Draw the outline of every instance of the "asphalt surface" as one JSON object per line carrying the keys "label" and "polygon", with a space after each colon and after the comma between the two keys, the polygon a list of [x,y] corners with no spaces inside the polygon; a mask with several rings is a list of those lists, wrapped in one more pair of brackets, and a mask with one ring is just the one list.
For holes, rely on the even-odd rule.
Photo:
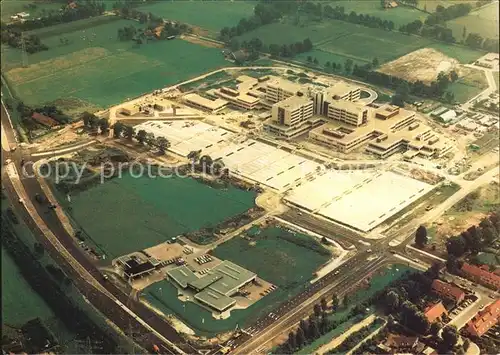
{"label": "asphalt surface", "polygon": [[[36,237],[59,265],[70,275],[74,283],[83,295],[101,312],[131,338],[146,349],[152,352],[153,344],[162,345],[165,354],[173,354],[177,352],[172,349],[159,338],[142,325],[132,316],[106,295],[100,292],[79,275],[67,261],[60,255],[30,216],[24,205],[18,202],[18,197],[9,179],[2,176],[2,184],[5,189],[5,194],[11,201],[12,207],[34,233]],[[140,302],[131,299],[110,282],[104,279],[102,274],[84,252],[76,243],[74,238],[68,234],[54,212],[45,204],[38,204],[33,197],[37,194],[46,197],[36,178],[25,178],[21,177],[21,181],[27,193],[40,216],[62,244],[79,264],[83,266],[98,282],[139,317],[166,338],[188,353],[195,352],[176,331],[171,325]],[[2,164],[10,157],[21,175],[21,165],[22,153],[20,148],[13,152],[4,152]],[[3,126],[10,142],[14,142],[14,135],[10,128],[8,120],[2,105],[1,117]],[[25,169],[29,174],[33,174],[32,167],[28,164]],[[27,162],[30,158],[23,157]]]}

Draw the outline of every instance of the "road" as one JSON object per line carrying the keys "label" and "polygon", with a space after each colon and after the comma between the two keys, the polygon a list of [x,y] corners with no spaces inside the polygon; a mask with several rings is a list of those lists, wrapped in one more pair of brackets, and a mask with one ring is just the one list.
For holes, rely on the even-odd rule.
{"label": "road", "polygon": [[[166,353],[190,353],[194,351],[175,330],[171,325],[139,302],[132,300],[114,285],[104,279],[101,273],[74,240],[66,231],[55,214],[45,206],[34,201],[34,196],[38,194],[45,196],[36,178],[21,178],[20,181],[27,195],[25,199],[29,199],[36,210],[37,217],[43,222],[36,221],[26,208],[24,204],[18,203],[20,197],[6,173],[5,169],[2,169],[2,185],[5,189],[5,193],[11,202],[12,207],[34,233],[36,237],[59,265],[67,272],[81,293],[104,315],[139,344],[151,352],[153,344],[163,345]],[[17,170],[21,171],[20,163],[22,158],[21,149],[11,152],[4,150],[2,164],[5,165],[6,159],[10,159]],[[14,139],[14,135],[9,126],[8,118],[4,106],[2,105],[1,117],[2,133],[2,138]],[[50,229],[56,237],[58,241],[71,257],[71,259],[65,258],[52,241],[48,239],[43,231],[45,229]],[[179,352],[169,345],[169,341],[183,349]],[[87,272],[83,275],[78,271],[78,266],[83,267]],[[32,168],[28,165],[27,172],[33,174]]]}

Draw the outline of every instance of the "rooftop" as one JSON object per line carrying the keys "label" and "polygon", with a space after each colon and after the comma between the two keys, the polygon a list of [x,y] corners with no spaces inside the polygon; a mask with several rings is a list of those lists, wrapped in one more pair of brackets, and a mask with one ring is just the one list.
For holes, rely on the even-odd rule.
{"label": "rooftop", "polygon": [[461,289],[458,287],[448,283],[442,281],[437,279],[435,279],[432,284],[432,289],[442,296],[453,298],[456,302],[457,301],[461,299],[465,296],[465,292]]}
{"label": "rooftop", "polygon": [[237,265],[231,262],[226,260],[221,263],[212,269],[213,272],[222,276],[218,281],[211,284],[209,288],[218,292],[226,295],[230,295],[236,291],[240,287],[244,284],[250,281],[251,279],[256,277],[256,274]]}
{"label": "rooftop", "polygon": [[467,326],[468,331],[474,335],[481,336],[485,334],[489,329],[497,324],[500,316],[500,298],[485,308],[484,310],[478,312],[474,318],[470,320]]}
{"label": "rooftop", "polygon": [[348,101],[342,100],[335,100],[335,101],[331,103],[330,107],[333,107],[337,109],[344,110],[352,112],[360,112],[364,111],[368,109],[365,104]]}
{"label": "rooftop", "polygon": [[282,90],[295,93],[300,91],[304,89],[304,85],[298,84],[282,78],[276,77],[273,76],[271,79],[267,81],[267,85],[269,88],[269,86],[277,88],[281,88]]}
{"label": "rooftop", "polygon": [[328,96],[332,97],[339,96],[343,96],[351,92],[352,91],[360,89],[358,86],[353,85],[343,82],[338,82],[331,86],[325,90]]}
{"label": "rooftop", "polygon": [[274,106],[286,109],[293,110],[297,109],[309,103],[313,103],[311,99],[305,96],[292,96],[288,98],[277,103],[272,106]]}
{"label": "rooftop", "polygon": [[184,265],[167,271],[167,274],[181,286],[181,287],[185,288],[189,285],[188,284],[197,280],[198,280],[198,278],[188,267]]}
{"label": "rooftop", "polygon": [[447,312],[442,303],[443,302],[439,302],[437,303],[429,306],[425,309],[424,314],[430,323],[432,323],[443,316],[443,314],[447,314]]}
{"label": "rooftop", "polygon": [[184,96],[184,100],[197,104],[212,110],[215,110],[227,105],[228,102],[224,100],[217,98],[219,99],[212,100],[201,96],[195,93],[191,93]]}
{"label": "rooftop", "polygon": [[235,304],[237,302],[234,299],[216,292],[209,289],[207,289],[198,293],[194,296],[199,302],[206,304],[215,309],[221,312],[225,310]]}

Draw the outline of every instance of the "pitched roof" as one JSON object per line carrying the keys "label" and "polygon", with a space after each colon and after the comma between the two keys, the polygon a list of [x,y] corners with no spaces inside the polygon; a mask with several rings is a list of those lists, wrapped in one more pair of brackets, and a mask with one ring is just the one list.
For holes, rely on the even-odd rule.
{"label": "pitched roof", "polygon": [[465,292],[461,289],[458,287],[442,281],[438,279],[435,279],[432,284],[432,289],[435,291],[440,295],[447,297],[452,298],[456,301],[458,301],[465,296]]}
{"label": "pitched roof", "polygon": [[478,312],[475,317],[468,322],[467,327],[468,330],[471,334],[479,337],[485,334],[489,329],[497,324],[500,316],[500,298],[493,303],[488,306],[483,310]]}
{"label": "pitched roof", "polygon": [[417,342],[418,341],[418,337],[407,336],[401,335],[389,334],[384,344],[386,346],[390,347],[391,349],[408,348],[413,348]]}
{"label": "pitched roof", "polygon": [[486,268],[482,268],[478,266],[473,265],[466,263],[465,262],[462,266],[461,270],[469,275],[481,278],[485,278],[490,279],[494,282],[500,284],[500,276],[494,273],[488,271],[487,266]]}
{"label": "pitched roof", "polygon": [[32,119],[41,124],[48,127],[52,127],[58,125],[58,122],[52,118],[48,116],[46,116],[37,112],[34,112],[32,115]]}
{"label": "pitched roof", "polygon": [[437,303],[429,306],[425,309],[424,314],[430,323],[432,323],[442,316],[443,314],[447,314],[447,312],[442,303],[443,302],[439,302]]}

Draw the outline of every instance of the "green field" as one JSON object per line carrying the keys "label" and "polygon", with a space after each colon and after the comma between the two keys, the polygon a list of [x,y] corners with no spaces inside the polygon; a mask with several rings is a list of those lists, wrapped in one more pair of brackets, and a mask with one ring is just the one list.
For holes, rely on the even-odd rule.
{"label": "green field", "polygon": [[[420,9],[425,10],[428,12],[435,12],[436,9],[438,5],[445,7],[445,8],[457,3],[457,1],[455,0],[419,0],[418,3],[417,7]],[[477,1],[475,0],[460,0],[460,3],[468,3],[472,5],[474,7]]]}
{"label": "green field", "polygon": [[396,32],[392,32],[362,26],[342,21],[332,20],[325,20],[321,22],[309,23],[297,26],[289,22],[277,23],[266,25],[238,37],[240,41],[249,40],[255,37],[259,38],[266,44],[288,44],[310,38],[316,48],[310,53],[305,53],[298,56],[299,60],[304,60],[309,55],[316,56],[321,64],[327,61],[344,62],[348,58],[360,64],[368,62],[377,57],[380,63],[384,63],[421,48],[430,47],[438,49],[462,62],[469,62],[480,57],[482,52],[459,46],[445,44],[426,38],[415,36],[409,36]]}
{"label": "green field", "polygon": [[258,274],[261,278],[278,286],[278,289],[272,292],[245,310],[232,310],[230,318],[223,320],[217,320],[213,318],[210,312],[191,302],[182,303],[177,297],[177,288],[168,281],[162,281],[154,284],[145,289],[143,296],[150,303],[166,314],[174,314],[195,330],[199,334],[204,334],[212,336],[218,333],[234,329],[237,324],[241,327],[255,320],[260,316],[270,311],[280,303],[298,293],[311,278],[318,267],[327,261],[329,257],[278,237],[280,236],[305,241],[317,245],[313,238],[305,235],[292,233],[282,229],[273,227],[261,230],[255,228],[251,229],[256,233],[247,232],[247,235],[252,235],[251,242],[238,236],[217,247],[213,253],[216,257],[234,262],[243,267]]}
{"label": "green field", "polygon": [[[138,46],[131,42],[122,42],[117,40],[117,29],[132,24],[139,28],[138,23],[125,20],[117,20],[93,26],[96,20],[91,20],[75,21],[70,25],[78,30],[68,31],[69,24],[60,25],[65,27],[64,35],[47,35],[46,29],[42,41],[50,47],[48,51],[36,53],[28,56],[29,66],[22,69],[22,56],[19,50],[2,46],[2,68],[13,92],[27,104],[36,105],[60,99],[77,99],[82,101],[82,106],[88,105],[102,108],[117,104],[125,100],[162,87],[186,80],[211,70],[225,66],[226,62],[218,49],[204,47],[178,39],[171,41],[158,41]],[[61,38],[67,39],[70,43],[62,46]],[[57,26],[51,28],[51,34]],[[93,27],[84,28],[86,24]]]}
{"label": "green field", "polygon": [[204,227],[213,226],[231,217],[244,212],[254,205],[255,194],[232,187],[225,189],[216,189],[192,179],[184,178],[152,178],[146,177],[134,178],[127,173],[121,179],[117,178],[71,196],[71,215],[76,222],[95,243],[111,257],[115,257],[162,243],[172,237]]}
{"label": "green field", "polygon": [[499,6],[499,2],[494,2],[476,11],[472,11],[466,16],[460,17],[447,22],[447,27],[452,29],[454,37],[458,40],[462,40],[463,28],[466,27],[467,33],[478,33],[484,38],[492,38],[499,39],[499,24],[498,20]]}
{"label": "green field", "polygon": [[211,35],[217,34],[220,29],[237,25],[240,19],[250,17],[253,13],[253,9],[256,4],[254,1],[159,1],[149,5],[144,5],[136,9],[143,12],[151,12],[157,16],[160,16],[166,19],[173,20],[200,27],[209,31]]}
{"label": "green field", "polygon": [[400,26],[411,22],[418,19],[423,22],[428,15],[424,12],[414,8],[401,6],[391,9],[382,9],[379,1],[368,1],[351,0],[347,1],[336,1],[329,4],[333,7],[338,6],[342,6],[347,14],[353,11],[359,14],[368,14],[382,19],[383,20],[393,21],[397,29]]}
{"label": "green field", "polygon": [[453,92],[457,101],[461,102],[465,102],[477,95],[488,87],[487,80],[483,71],[475,69],[468,68],[468,73],[455,82],[450,85],[448,89]]}

